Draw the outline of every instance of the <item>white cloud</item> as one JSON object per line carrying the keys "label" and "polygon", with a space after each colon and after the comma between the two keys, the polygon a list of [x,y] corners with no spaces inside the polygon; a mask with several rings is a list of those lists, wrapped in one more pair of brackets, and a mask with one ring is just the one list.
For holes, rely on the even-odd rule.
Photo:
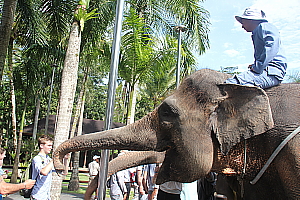
{"label": "white cloud", "polygon": [[278,0],[273,0],[271,6],[269,0],[255,0],[254,2],[254,6],[260,8],[265,11],[266,15],[270,22],[275,23],[276,21],[283,20],[287,22],[288,23],[295,20],[294,16],[299,16],[300,1],[298,0],[284,0],[286,1]]}
{"label": "white cloud", "polygon": [[224,53],[228,55],[230,57],[235,57],[241,54],[240,53],[240,52],[236,50],[232,49],[230,50],[225,50]]}
{"label": "white cloud", "polygon": [[243,64],[239,64],[237,65],[238,69],[237,68],[236,72],[243,72],[248,70],[249,63],[245,63]]}
{"label": "white cloud", "polygon": [[205,1],[205,6],[211,14],[211,19],[212,27],[210,37],[211,45],[211,49],[203,56],[202,63],[203,66],[210,66],[219,69],[219,66],[237,66],[239,67],[238,71],[242,71],[247,70],[247,66],[253,62],[253,46],[251,38],[251,33],[248,33],[243,29],[241,24],[234,19],[234,15],[242,15],[246,7],[253,6],[260,8],[266,13],[267,19],[279,29],[282,42],[288,62],[287,74],[292,70],[300,71],[300,9],[300,0],[272,0],[251,0],[247,1],[233,0],[222,1],[216,0],[211,0],[209,1]]}
{"label": "white cloud", "polygon": [[229,43],[227,42],[222,45],[226,48],[227,48],[233,45],[231,44],[233,43]]}

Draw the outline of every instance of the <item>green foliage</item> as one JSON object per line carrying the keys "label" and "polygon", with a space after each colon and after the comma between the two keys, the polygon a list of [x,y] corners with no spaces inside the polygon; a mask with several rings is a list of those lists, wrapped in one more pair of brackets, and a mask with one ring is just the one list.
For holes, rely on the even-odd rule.
{"label": "green foliage", "polygon": [[49,42],[54,45],[57,46],[62,46],[65,48],[64,46],[68,35],[69,35],[69,28],[74,18],[74,14],[73,16],[74,11],[78,4],[78,1],[71,0],[65,1],[56,0],[56,1],[49,0],[45,0],[40,3],[40,11],[42,11],[42,19],[47,25],[47,30],[46,31],[51,37]]}
{"label": "green foliage", "polygon": [[144,19],[139,17],[135,10],[131,9],[128,14],[125,18],[123,25],[123,30],[124,34],[122,38],[122,46],[121,59],[120,63],[119,72],[121,77],[132,85],[133,85],[143,77],[143,75],[149,72],[149,66],[151,66],[151,62],[153,58],[153,54],[152,54],[154,50],[152,46],[152,40],[148,32],[149,30],[144,22]]}
{"label": "green foliage", "polygon": [[15,22],[13,26],[13,36],[14,42],[20,46],[24,49],[28,48],[32,45],[45,45],[49,36],[46,31],[47,26],[43,20],[42,13],[39,9],[41,1],[39,0],[28,0],[24,1],[18,1],[16,11]]}
{"label": "green foliage", "polygon": [[234,74],[239,74],[239,72],[233,72],[239,68],[237,67],[222,67],[221,65],[220,69],[221,68],[220,72],[229,74],[233,75]]}
{"label": "green foliage", "polygon": [[287,75],[288,79],[288,81],[295,83],[300,83],[300,72],[298,71],[294,71],[290,74],[292,75]]}
{"label": "green foliage", "polygon": [[84,29],[84,23],[89,20],[95,18],[97,18],[96,14],[97,15],[100,13],[96,13],[97,8],[88,13],[86,10],[86,8],[81,7],[76,11],[78,12],[74,14],[75,19],[80,22],[80,28],[82,32]]}
{"label": "green foliage", "polygon": [[84,114],[85,118],[91,119],[104,120],[105,118],[105,110],[107,97],[107,93],[108,85],[104,84],[102,79],[97,79],[97,77],[91,77],[91,84],[89,87],[89,92],[88,97],[86,102]]}

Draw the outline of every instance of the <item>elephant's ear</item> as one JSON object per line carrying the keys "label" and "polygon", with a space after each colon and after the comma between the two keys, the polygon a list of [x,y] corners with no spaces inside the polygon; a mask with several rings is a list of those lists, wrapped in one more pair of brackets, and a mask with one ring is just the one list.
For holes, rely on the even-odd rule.
{"label": "elephant's ear", "polygon": [[215,118],[213,126],[218,139],[220,143],[222,152],[226,154],[232,146],[244,140],[249,138],[263,133],[274,126],[270,105],[268,97],[264,90],[254,86],[246,86],[231,84],[220,84],[218,86],[221,92],[225,96],[218,101],[218,105],[212,115],[212,118]]}

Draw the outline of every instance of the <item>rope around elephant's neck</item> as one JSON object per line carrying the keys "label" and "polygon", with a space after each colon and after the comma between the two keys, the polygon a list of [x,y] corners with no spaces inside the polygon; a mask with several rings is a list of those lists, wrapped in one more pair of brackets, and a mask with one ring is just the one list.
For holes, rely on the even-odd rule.
{"label": "rope around elephant's neck", "polygon": [[254,179],[251,181],[249,182],[253,185],[256,184],[256,183],[261,177],[266,170],[278,154],[285,145],[296,135],[300,132],[300,126],[292,132],[286,139],[281,142],[281,143],[275,150],[270,157],[266,163]]}
{"label": "rope around elephant's neck", "polygon": [[244,182],[243,180],[246,172],[247,158],[247,142],[248,141],[244,140],[244,164],[242,172],[241,181],[241,196],[243,199],[244,195]]}

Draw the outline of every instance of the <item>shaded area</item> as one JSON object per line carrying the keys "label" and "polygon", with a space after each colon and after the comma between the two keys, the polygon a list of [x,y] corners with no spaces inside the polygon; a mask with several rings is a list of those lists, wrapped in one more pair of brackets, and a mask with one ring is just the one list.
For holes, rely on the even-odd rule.
{"label": "shaded area", "polygon": [[[84,117],[83,122],[83,127],[82,134],[86,134],[91,133],[103,131],[105,126],[105,121],[98,120],[86,119]],[[49,115],[48,128],[48,134],[54,134],[55,127],[56,123],[56,115]],[[29,124],[31,125],[26,126],[23,131],[23,135],[31,136],[33,132],[34,124]],[[38,133],[44,131],[46,122],[46,118],[45,118],[38,120]],[[113,122],[111,128],[111,129],[120,127],[125,126],[125,124],[116,122]],[[72,126],[74,118],[73,116],[71,119],[71,126]],[[70,127],[70,131],[71,129],[73,127]]]}

